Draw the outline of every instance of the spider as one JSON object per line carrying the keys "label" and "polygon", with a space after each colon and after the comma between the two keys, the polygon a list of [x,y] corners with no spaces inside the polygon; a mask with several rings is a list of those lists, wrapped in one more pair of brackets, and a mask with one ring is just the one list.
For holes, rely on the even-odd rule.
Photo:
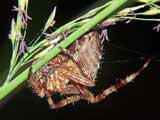
{"label": "spider", "polygon": [[[86,100],[90,103],[95,103],[100,101],[107,97],[110,94],[116,91],[123,86],[130,82],[144,70],[148,65],[150,61],[150,59],[148,59],[142,67],[134,73],[130,75],[124,79],[118,82],[114,85],[106,89],[100,93],[96,95],[92,94],[89,89],[90,88],[96,86],[95,80],[97,72],[100,66],[100,61],[102,57],[103,43],[100,34],[96,31],[92,30],[87,33],[66,49],[65,49],[61,47],[59,48],[63,51],[55,57],[36,72],[31,74],[29,78],[29,84],[33,89],[36,94],[41,97],[47,97],[48,102],[51,108],[52,109],[59,108],[75,102],[81,100],[81,99]],[[61,95],[65,95],[67,96],[63,99],[55,103],[53,99],[52,101],[52,96],[57,93],[59,93],[60,97]]]}

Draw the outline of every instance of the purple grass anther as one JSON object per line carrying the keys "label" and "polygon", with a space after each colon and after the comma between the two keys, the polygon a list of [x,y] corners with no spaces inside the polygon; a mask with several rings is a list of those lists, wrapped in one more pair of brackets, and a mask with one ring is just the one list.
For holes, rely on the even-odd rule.
{"label": "purple grass anther", "polygon": [[65,40],[69,34],[69,33],[72,31],[68,29],[66,30],[63,32],[62,33]]}
{"label": "purple grass anther", "polygon": [[45,35],[45,39],[50,40],[52,40],[58,37],[58,35],[57,34],[53,34],[43,33]]}
{"label": "purple grass anther", "polygon": [[26,11],[19,8],[15,6],[14,5],[12,11],[15,11],[19,13],[22,18],[22,26],[23,30],[25,27],[26,29],[27,23],[28,20],[32,20],[33,19],[29,16],[28,15]]}
{"label": "purple grass anther", "polygon": [[100,38],[101,38],[103,42],[105,40],[110,41],[108,35],[108,30],[107,29],[103,29],[101,32]]}
{"label": "purple grass anther", "polygon": [[29,48],[27,46],[25,41],[24,40],[23,38],[20,43],[19,50],[19,55],[24,54],[25,54],[25,51],[29,51]]}
{"label": "purple grass anther", "polygon": [[25,51],[29,51],[29,48],[27,46],[25,41],[24,40],[24,36],[23,38],[22,34],[17,32],[16,37],[17,40],[19,40],[19,55],[24,54],[25,54]]}

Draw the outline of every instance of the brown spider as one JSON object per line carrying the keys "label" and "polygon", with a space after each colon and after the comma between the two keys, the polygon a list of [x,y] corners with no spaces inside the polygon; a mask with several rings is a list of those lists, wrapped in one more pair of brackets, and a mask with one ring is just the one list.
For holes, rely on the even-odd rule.
{"label": "brown spider", "polygon": [[[29,79],[29,83],[35,92],[35,93],[41,97],[46,97],[48,98],[48,102],[53,110],[53,108],[59,108],[71,103],[73,103],[82,99],[86,100],[91,103],[95,103],[100,101],[110,94],[114,92],[121,87],[132,81],[135,77],[139,75],[141,71],[142,71],[146,68],[150,61],[150,59],[148,59],[145,63],[139,70],[127,77],[125,79],[118,82],[114,85],[106,89],[102,92],[95,96],[90,92],[88,88],[96,86],[95,85],[95,79],[98,68],[99,69],[101,57],[102,57],[102,48],[103,44],[97,31],[90,31],[81,38],[78,40],[68,48],[66,49],[61,48],[63,52],[59,54],[45,65],[41,68],[35,73],[32,73]],[[51,97],[58,92],[61,95],[67,95],[66,98],[56,103],[54,103]]]}

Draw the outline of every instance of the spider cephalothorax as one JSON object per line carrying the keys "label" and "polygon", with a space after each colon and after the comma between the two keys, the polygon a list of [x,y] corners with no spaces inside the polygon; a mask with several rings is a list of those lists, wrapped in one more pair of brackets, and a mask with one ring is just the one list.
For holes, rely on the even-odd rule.
{"label": "spider cephalothorax", "polygon": [[[69,47],[67,49],[61,48],[63,52],[59,54],[50,61],[36,72],[36,73],[31,74],[29,81],[30,86],[31,86],[36,93],[41,97],[47,97],[51,108],[58,108],[82,99],[86,100],[92,103],[98,102],[103,99],[110,94],[115,91],[119,88],[125,85],[134,79],[148,64],[150,60],[147,61],[142,68],[141,68],[136,72],[130,75],[130,76],[123,80],[108,88],[101,93],[95,96],[90,92],[88,88],[96,86],[95,82],[95,78],[100,65],[100,62],[102,55],[103,42],[102,41],[99,33],[95,31],[91,31],[87,33],[73,44]],[[55,94],[56,93],[60,93],[60,95],[69,95],[64,99],[56,103],[53,102],[51,96]]]}

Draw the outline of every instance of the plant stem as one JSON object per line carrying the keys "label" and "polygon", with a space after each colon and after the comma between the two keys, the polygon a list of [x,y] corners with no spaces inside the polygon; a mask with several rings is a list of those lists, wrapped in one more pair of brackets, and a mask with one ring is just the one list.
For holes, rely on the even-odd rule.
{"label": "plant stem", "polygon": [[133,20],[146,21],[155,21],[160,22],[160,19],[156,19],[152,18],[154,19],[148,18],[144,18],[132,17],[127,17],[123,16],[125,17],[119,17],[121,18]]}
{"label": "plant stem", "polygon": [[[116,11],[120,9],[121,9],[122,5],[124,5],[130,1],[131,0],[113,0],[113,3],[109,6],[107,7],[94,17],[88,22],[84,24],[84,25],[74,32],[58,45],[64,48],[68,47],[71,44],[75,41],[85,33],[95,26],[96,25],[106,18],[110,17]],[[13,80],[6,85],[0,87],[0,100],[1,100],[7,96],[9,94],[17,87],[22,83],[28,78],[29,70],[31,68],[28,68],[25,70],[20,74]],[[58,46],[56,46],[50,51],[49,51],[47,55],[41,59],[36,63],[32,65],[32,68],[33,72],[37,71],[39,68],[45,64],[60,52],[60,50]],[[134,0],[132,0],[133,3]]]}

